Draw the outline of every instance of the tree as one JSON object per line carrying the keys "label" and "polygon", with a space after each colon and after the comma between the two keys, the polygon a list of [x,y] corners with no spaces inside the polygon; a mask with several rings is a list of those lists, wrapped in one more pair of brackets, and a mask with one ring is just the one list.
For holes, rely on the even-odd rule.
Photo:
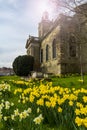
{"label": "tree", "polygon": [[30,75],[30,73],[33,69],[34,61],[34,57],[29,55],[21,55],[23,56],[19,56],[15,58],[12,65],[13,67],[13,69],[16,75],[21,76],[28,76],[29,73]]}
{"label": "tree", "polygon": [[[56,5],[55,6],[55,8],[57,11],[60,10],[63,12],[67,12],[70,13],[68,12],[78,13],[83,15],[87,17],[87,6],[79,6],[85,3],[87,3],[86,0],[51,0],[52,4]],[[84,11],[83,12],[83,10],[84,10]]]}

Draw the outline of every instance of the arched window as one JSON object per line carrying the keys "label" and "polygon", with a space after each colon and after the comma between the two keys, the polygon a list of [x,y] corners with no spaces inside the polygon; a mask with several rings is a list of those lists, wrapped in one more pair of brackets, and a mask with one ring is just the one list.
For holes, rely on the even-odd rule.
{"label": "arched window", "polygon": [[50,46],[46,45],[46,61],[48,61],[48,57],[49,53],[48,55],[49,51],[49,47]]}
{"label": "arched window", "polygon": [[74,36],[71,36],[69,40],[69,53],[70,57],[76,57],[76,40]]}
{"label": "arched window", "polygon": [[43,49],[41,49],[41,59],[40,60],[42,64],[43,61]]}
{"label": "arched window", "polygon": [[56,58],[56,40],[54,38],[52,45],[52,58]]}

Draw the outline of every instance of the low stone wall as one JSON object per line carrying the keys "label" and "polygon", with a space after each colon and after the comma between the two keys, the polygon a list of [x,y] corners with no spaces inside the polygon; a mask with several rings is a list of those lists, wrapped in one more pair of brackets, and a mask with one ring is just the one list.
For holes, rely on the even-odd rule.
{"label": "low stone wall", "polygon": [[47,74],[40,72],[32,72],[31,75],[32,78],[48,78],[48,74]]}

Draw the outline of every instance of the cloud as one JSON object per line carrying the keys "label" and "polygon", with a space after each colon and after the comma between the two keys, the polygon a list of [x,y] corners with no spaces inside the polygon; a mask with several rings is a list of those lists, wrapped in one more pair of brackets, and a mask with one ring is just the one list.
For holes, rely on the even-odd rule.
{"label": "cloud", "polygon": [[[21,49],[14,47],[16,48],[4,48],[0,54],[0,67],[4,66],[8,67],[12,67],[12,64],[14,60],[17,56],[26,54],[26,52],[24,48],[19,48]],[[1,48],[0,50],[1,52]]]}
{"label": "cloud", "polygon": [[25,47],[26,41],[29,35],[33,35],[37,36],[37,32],[38,24],[41,18],[41,14],[40,10],[38,13],[38,2],[42,0],[34,1],[36,0],[4,0],[0,0],[0,67],[6,66],[10,67],[14,58],[20,55],[26,54],[26,50]]}
{"label": "cloud", "polygon": [[12,6],[10,7],[17,8],[18,6],[18,4],[20,0],[0,0],[0,2],[3,6],[3,3],[5,7],[8,6]]}
{"label": "cloud", "polygon": [[18,0],[7,0],[8,3],[14,5],[16,4]]}

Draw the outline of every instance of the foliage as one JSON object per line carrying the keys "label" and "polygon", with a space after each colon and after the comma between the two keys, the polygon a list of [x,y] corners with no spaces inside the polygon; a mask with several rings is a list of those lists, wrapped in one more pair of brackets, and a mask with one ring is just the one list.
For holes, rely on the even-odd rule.
{"label": "foliage", "polygon": [[16,75],[21,76],[27,76],[30,72],[31,71],[33,70],[34,58],[33,57],[29,55],[30,56],[26,55],[22,55],[24,56],[20,56],[16,57],[14,61],[13,62],[13,69]]}
{"label": "foliage", "polygon": [[[84,80],[84,85],[81,82],[80,83],[79,77],[75,76],[77,77],[69,77],[64,78],[54,77],[51,81],[57,82],[62,81],[61,86],[57,85],[52,85],[55,83],[49,82],[43,79],[42,80],[34,79],[36,80],[30,79],[27,81],[23,80],[16,77],[14,77],[15,79],[14,81],[13,77],[9,77],[9,79],[5,77],[5,81],[3,77],[3,79],[0,84],[0,130],[50,130],[77,130],[86,130],[87,128],[87,88],[84,88],[85,85],[87,85],[86,81],[87,75]],[[71,79],[74,86],[76,81],[77,81],[79,86],[81,83],[83,86],[81,89],[80,87],[76,88],[73,86],[69,87],[68,86],[69,80],[71,82]],[[67,87],[61,87],[64,79],[67,83]]]}

